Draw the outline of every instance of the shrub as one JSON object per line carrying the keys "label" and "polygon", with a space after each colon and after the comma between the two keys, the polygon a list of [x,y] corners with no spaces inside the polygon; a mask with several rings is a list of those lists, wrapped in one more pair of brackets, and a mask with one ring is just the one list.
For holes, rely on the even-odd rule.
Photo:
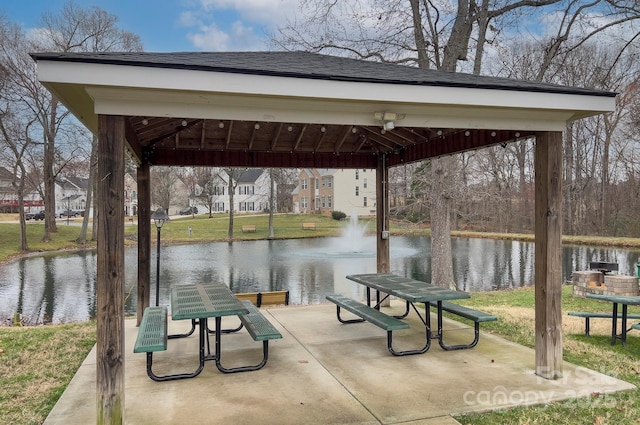
{"label": "shrub", "polygon": [[338,220],[338,221],[343,219],[346,218],[346,214],[344,212],[338,211],[333,211],[332,213],[332,217],[334,220]]}

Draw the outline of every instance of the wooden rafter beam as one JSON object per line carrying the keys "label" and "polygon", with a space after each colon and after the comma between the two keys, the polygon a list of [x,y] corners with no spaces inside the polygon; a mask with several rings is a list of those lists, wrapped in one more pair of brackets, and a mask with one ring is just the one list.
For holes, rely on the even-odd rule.
{"label": "wooden rafter beam", "polygon": [[321,133],[321,135],[314,146],[313,152],[317,152],[322,144],[323,141],[327,133],[326,130],[325,131]]}
{"label": "wooden rafter beam", "polygon": [[228,148],[230,143],[231,139],[232,130],[234,121],[230,121],[225,140],[225,148]]}
{"label": "wooden rafter beam", "polygon": [[304,134],[307,128],[307,127],[306,123],[301,129],[301,130],[297,138],[294,146],[293,149],[295,151],[298,149],[299,145],[301,142]]}
{"label": "wooden rafter beam", "polygon": [[206,140],[205,128],[206,126],[206,120],[202,120],[201,136],[200,145],[201,149],[204,149]]}
{"label": "wooden rafter beam", "polygon": [[335,147],[334,151],[335,153],[339,153],[342,146],[351,132],[353,131],[354,127],[355,126],[349,126],[345,131],[343,135]]}
{"label": "wooden rafter beam", "polygon": [[253,127],[252,132],[250,137],[248,146],[248,150],[251,150],[253,147],[253,145],[257,131],[260,129],[260,125],[259,123],[255,123]]}
{"label": "wooden rafter beam", "polygon": [[284,123],[280,123],[272,141],[270,148],[271,150],[275,150],[280,135],[283,127],[284,125]]}

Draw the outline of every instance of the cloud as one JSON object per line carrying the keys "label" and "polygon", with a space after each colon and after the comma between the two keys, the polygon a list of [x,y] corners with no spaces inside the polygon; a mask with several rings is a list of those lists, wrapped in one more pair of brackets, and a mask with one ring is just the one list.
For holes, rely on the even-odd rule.
{"label": "cloud", "polygon": [[181,27],[191,28],[186,37],[196,49],[221,51],[228,50],[265,50],[267,42],[266,34],[274,29],[277,25],[285,22],[288,14],[294,13],[298,6],[299,0],[199,0],[191,3],[188,9],[182,12],[177,22]]}
{"label": "cloud", "polygon": [[231,24],[229,29],[221,29],[214,23],[207,25],[202,25],[194,32],[189,33],[187,37],[192,44],[197,48],[204,51],[222,51],[263,50],[265,42],[262,36],[256,34],[251,26],[246,26],[242,21],[236,21]]}
{"label": "cloud", "polygon": [[200,4],[204,10],[228,10],[235,11],[243,21],[244,20],[255,23],[261,23],[268,26],[273,26],[285,22],[287,15],[296,11],[299,4],[299,0],[200,0]]}

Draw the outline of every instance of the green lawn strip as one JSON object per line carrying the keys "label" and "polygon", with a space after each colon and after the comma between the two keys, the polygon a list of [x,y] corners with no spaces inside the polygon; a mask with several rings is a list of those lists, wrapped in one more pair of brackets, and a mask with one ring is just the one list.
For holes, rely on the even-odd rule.
{"label": "green lawn strip", "polygon": [[90,322],[32,327],[0,327],[0,413],[0,424],[41,424],[55,404],[95,342],[95,322]]}
{"label": "green lawn strip", "polygon": [[[542,406],[528,407],[520,407],[479,414],[462,415],[456,418],[461,424],[483,425],[494,424],[566,424],[570,425],[622,423],[636,423],[640,415],[640,390],[607,395],[601,394],[578,395],[578,397],[564,402],[557,402]],[[593,334],[586,338],[583,333],[565,334],[563,341],[564,348],[563,356],[568,362],[606,374],[640,386],[640,332],[632,331],[628,335],[627,346],[623,348],[619,341],[615,346],[610,344],[611,338],[609,334],[603,335]],[[535,292],[533,287],[513,290],[482,293],[474,293],[470,299],[461,300],[456,302],[480,310],[495,314],[500,306],[508,306],[530,310],[534,309]],[[533,315],[501,317],[498,313],[499,320],[482,324],[483,331],[496,334],[516,343],[533,348],[535,344],[535,327]],[[563,290],[563,321],[568,311],[611,311],[611,304],[593,300],[573,297],[571,285],[564,285]],[[456,320],[460,319],[450,315],[446,315]]]}

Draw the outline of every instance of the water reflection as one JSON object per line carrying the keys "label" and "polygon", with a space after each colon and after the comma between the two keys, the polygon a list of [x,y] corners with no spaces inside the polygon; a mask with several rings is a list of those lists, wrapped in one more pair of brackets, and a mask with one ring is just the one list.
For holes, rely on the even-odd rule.
{"label": "water reflection", "polygon": [[[347,274],[376,272],[375,255],[357,256],[335,255],[330,239],[309,239],[216,243],[163,247],[161,251],[160,304],[168,305],[171,285],[207,281],[225,282],[234,292],[252,292],[289,289],[291,304],[313,304],[322,302],[326,294],[334,292],[355,296],[362,290],[359,285],[345,279]],[[15,312],[21,312],[26,323],[56,323],[86,320],[95,316],[96,256],[94,251],[72,253],[50,254],[20,259],[0,266],[0,321],[7,325]],[[520,242],[454,238],[452,242],[454,274],[460,289],[470,292],[515,288],[534,284],[534,244]],[[392,237],[390,267],[392,272],[426,281],[430,280],[430,240],[426,237]],[[584,247],[565,247],[563,251],[563,279],[568,280],[574,270],[585,270],[590,260],[619,262],[619,274],[635,275],[640,252],[627,250]],[[134,315],[136,307],[137,249],[126,249],[125,292],[125,313]],[[371,237],[366,243],[373,247],[376,243]],[[155,284],[155,266],[150,283]]]}

